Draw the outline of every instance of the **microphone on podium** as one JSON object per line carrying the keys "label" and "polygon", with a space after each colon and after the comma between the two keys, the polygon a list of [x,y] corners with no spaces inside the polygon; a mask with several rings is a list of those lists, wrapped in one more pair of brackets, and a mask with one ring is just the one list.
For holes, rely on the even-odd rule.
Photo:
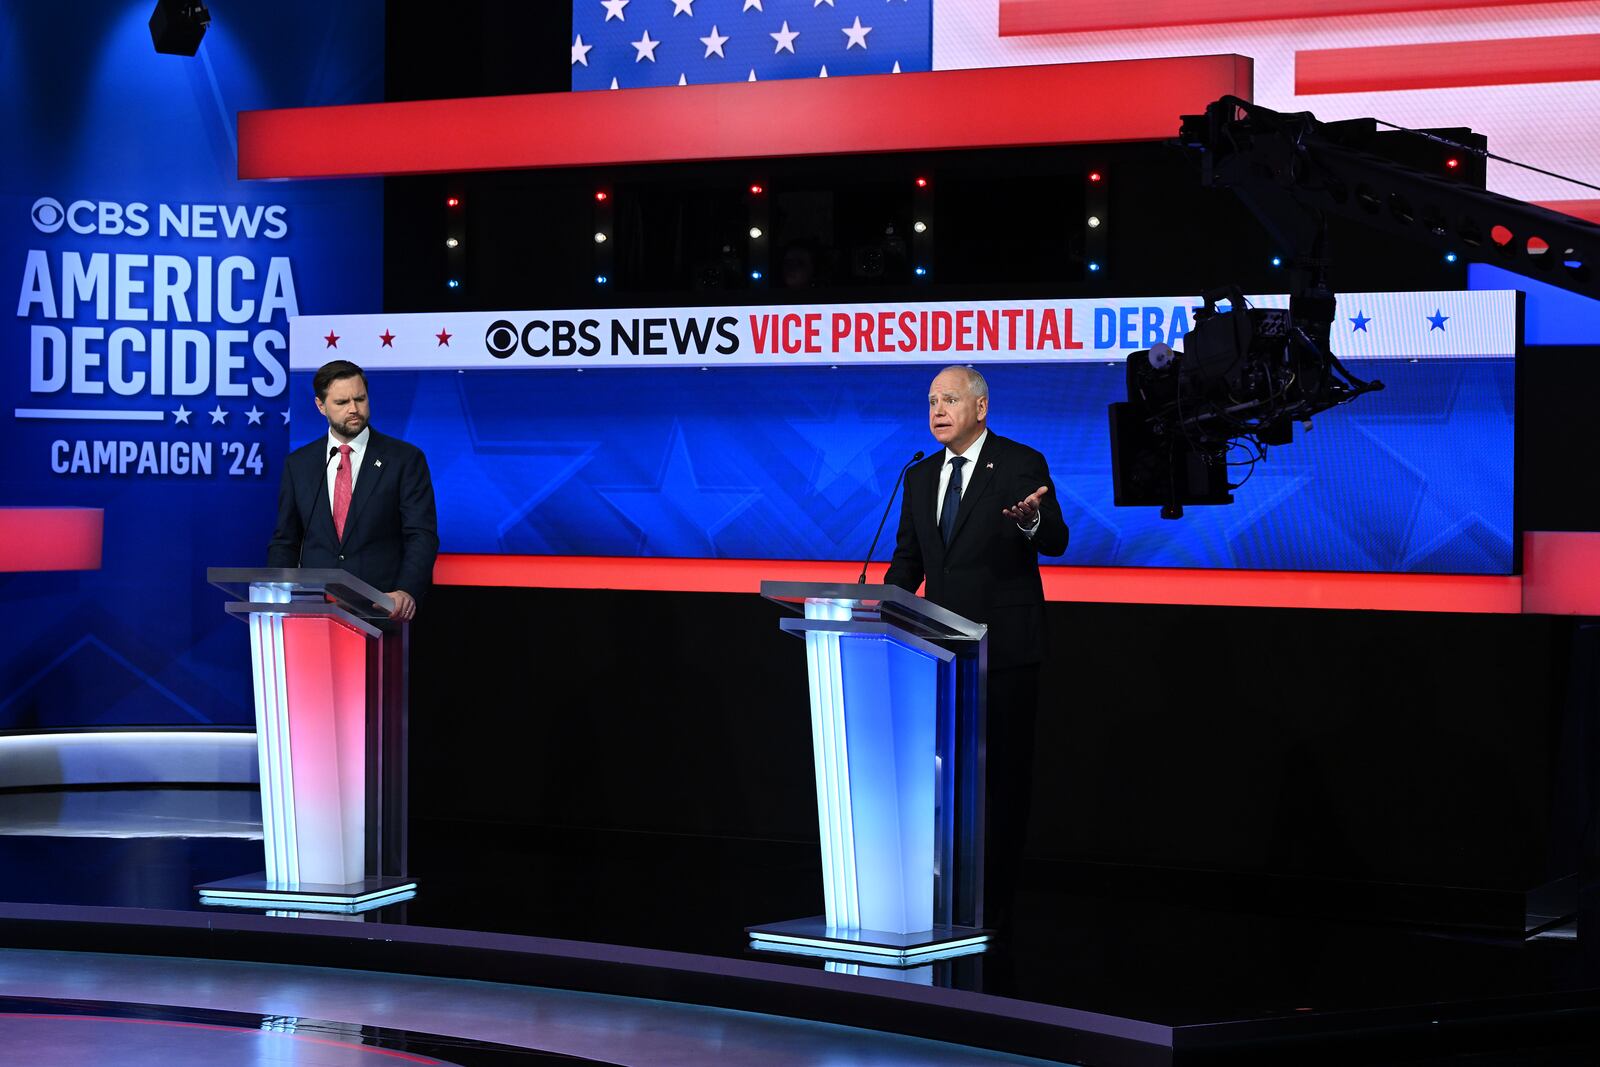
{"label": "microphone on podium", "polygon": [[904,475],[911,465],[924,458],[925,453],[919,450],[901,467],[879,525],[870,546],[858,580],[858,584],[866,584],[867,571],[871,558]]}

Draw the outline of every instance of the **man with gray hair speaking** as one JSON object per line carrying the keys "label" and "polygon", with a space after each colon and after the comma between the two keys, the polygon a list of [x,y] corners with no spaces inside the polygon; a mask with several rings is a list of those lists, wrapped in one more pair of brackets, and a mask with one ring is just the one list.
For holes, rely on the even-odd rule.
{"label": "man with gray hair speaking", "polygon": [[907,474],[896,546],[885,581],[914,592],[926,581],[926,599],[988,627],[987,827],[985,875],[986,921],[996,926],[1008,923],[1019,879],[1031,792],[1033,735],[1038,703],[1038,674],[1045,648],[1045,611],[1038,557],[1064,554],[1069,535],[1044,458],[1038,451],[987,430],[988,382],[971,367],[951,366],[937,374],[928,393],[929,427],[943,449],[915,465]]}

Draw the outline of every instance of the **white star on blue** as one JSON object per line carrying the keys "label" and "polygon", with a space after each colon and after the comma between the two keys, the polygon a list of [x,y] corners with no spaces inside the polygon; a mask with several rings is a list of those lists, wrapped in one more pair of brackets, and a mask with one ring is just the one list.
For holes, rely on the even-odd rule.
{"label": "white star on blue", "polygon": [[[574,43],[570,86],[575,90],[598,90],[649,86],[719,82],[817,78],[823,69],[831,76],[932,70],[932,0],[886,5],[880,0],[838,0],[828,3],[753,3],[748,0],[695,0],[692,9],[660,0],[630,5],[624,15],[611,16],[609,7],[595,0],[581,0],[573,5],[573,31],[584,47],[581,59]],[[637,62],[641,33],[648,33],[654,62]],[[844,31],[860,27],[854,38]]]}

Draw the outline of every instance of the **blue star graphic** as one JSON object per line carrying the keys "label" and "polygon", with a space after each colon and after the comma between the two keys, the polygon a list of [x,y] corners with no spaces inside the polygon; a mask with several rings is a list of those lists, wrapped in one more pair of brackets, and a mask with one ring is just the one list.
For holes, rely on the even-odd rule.
{"label": "blue star graphic", "polygon": [[816,492],[824,493],[842,476],[849,474],[854,484],[849,487],[867,486],[876,494],[881,494],[884,487],[879,484],[879,467],[872,459],[873,450],[898,432],[903,424],[896,420],[863,418],[859,407],[849,395],[842,395],[831,417],[816,419],[789,419],[787,423],[817,451],[811,479]]}
{"label": "blue star graphic", "polygon": [[1451,372],[1436,394],[1417,393],[1410,402],[1402,399],[1418,385],[1390,379],[1389,403],[1400,405],[1384,413],[1352,406],[1348,426],[1367,440],[1350,446],[1367,457],[1362,466],[1371,485],[1385,488],[1364,493],[1362,507],[1341,506],[1329,511],[1329,531],[1342,530],[1367,556],[1374,569],[1405,571],[1436,568],[1445,560],[1449,569],[1464,573],[1491,573],[1510,560],[1513,533],[1510,464],[1510,420],[1502,415],[1504,398],[1498,377],[1511,374],[1475,367]]}
{"label": "blue star graphic", "polygon": [[1444,330],[1444,324],[1450,317],[1442,315],[1440,309],[1436,308],[1435,313],[1427,318],[1430,323],[1430,332],[1436,329],[1442,331]]}
{"label": "blue star graphic", "polygon": [[654,486],[595,487],[596,491],[639,531],[642,554],[697,557],[717,556],[715,540],[720,532],[762,495],[752,486],[704,487],[694,469],[681,425],[675,422]]}
{"label": "blue star graphic", "polygon": [[[599,445],[597,441],[512,439],[500,435],[502,430],[526,431],[526,421],[514,426],[492,418],[487,429],[480,424],[486,400],[495,387],[481,378],[455,374],[455,388],[419,388],[404,426],[406,438],[425,443],[433,471],[444,551],[541,554],[564,551],[559,538],[564,518],[540,508],[590,462]],[[515,457],[513,461],[500,461],[501,456]]]}
{"label": "blue star graphic", "polygon": [[1370,317],[1365,316],[1363,311],[1359,310],[1357,315],[1349,320],[1356,331],[1367,332],[1367,325],[1372,321]]}
{"label": "blue star graphic", "polygon": [[[530,516],[554,493],[569,482],[576,473],[589,464],[600,445],[596,442],[568,442],[552,441],[546,443],[528,442],[520,453],[527,459],[518,465],[519,473],[542,472],[539,477],[520,487],[526,497],[503,509],[496,517],[496,530],[502,550],[515,551],[517,545],[527,552],[526,541],[537,534],[530,526]],[[479,469],[481,478],[481,468],[475,457],[471,466]],[[510,492],[511,486],[502,486],[502,492]]]}

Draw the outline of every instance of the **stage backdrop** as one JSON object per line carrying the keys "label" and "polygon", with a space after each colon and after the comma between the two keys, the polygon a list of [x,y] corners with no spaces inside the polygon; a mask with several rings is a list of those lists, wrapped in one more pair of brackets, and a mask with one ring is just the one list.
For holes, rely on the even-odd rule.
{"label": "stage backdrop", "polygon": [[[1178,523],[1159,519],[1155,508],[1113,508],[1106,405],[1125,397],[1125,356],[1160,340],[1180,347],[1191,320],[1192,297],[301,317],[292,330],[292,391],[306,392],[313,369],[329,358],[348,357],[371,371],[374,425],[422,445],[434,470],[443,552],[855,561],[864,555],[901,465],[917,450],[934,450],[924,407],[929,381],[941,363],[975,363],[991,382],[991,427],[1045,452],[1073,535],[1066,564],[1503,574],[1513,567],[1513,423],[1518,294],[1501,291],[1341,295],[1332,346],[1357,376],[1383,379],[1388,388],[1326,413],[1257,467],[1230,507],[1192,508]],[[1285,306],[1284,297],[1255,297],[1260,306]],[[876,558],[888,558],[892,527]]]}
{"label": "stage backdrop", "polygon": [[[1532,166],[1489,161],[1489,188],[1519,199],[1541,201],[1593,220],[1600,211],[1600,68],[1600,2],[1529,3],[1518,0],[1244,0],[1213,4],[1157,1],[1113,5],[1092,0],[819,0],[809,4],[761,3],[757,0],[664,0],[573,0],[572,87],[577,90],[988,67],[1160,59],[1181,56],[1236,54],[1252,58],[1255,102],[1280,111],[1311,111],[1323,120],[1375,117],[1406,127],[1473,127],[1497,156]],[[1062,108],[1093,106],[1087,101],[1040,102]],[[1555,176],[1583,179],[1588,187]]]}
{"label": "stage backdrop", "polygon": [[155,54],[147,25],[152,4],[87,0],[69,5],[6,4],[0,25],[0,266],[16,312],[0,325],[0,418],[7,460],[0,474],[0,507],[77,506],[104,510],[104,558],[98,571],[24,573],[16,545],[1,547],[0,613],[0,730],[114,724],[250,723],[246,629],[222,615],[222,596],[203,582],[205,566],[264,561],[292,401],[307,415],[310,400],[289,393],[287,323],[298,312],[377,309],[380,298],[381,186],[374,182],[247,184],[236,181],[235,114],[240,109],[379,101],[382,97],[383,4],[300,1],[221,5],[196,58]]}

